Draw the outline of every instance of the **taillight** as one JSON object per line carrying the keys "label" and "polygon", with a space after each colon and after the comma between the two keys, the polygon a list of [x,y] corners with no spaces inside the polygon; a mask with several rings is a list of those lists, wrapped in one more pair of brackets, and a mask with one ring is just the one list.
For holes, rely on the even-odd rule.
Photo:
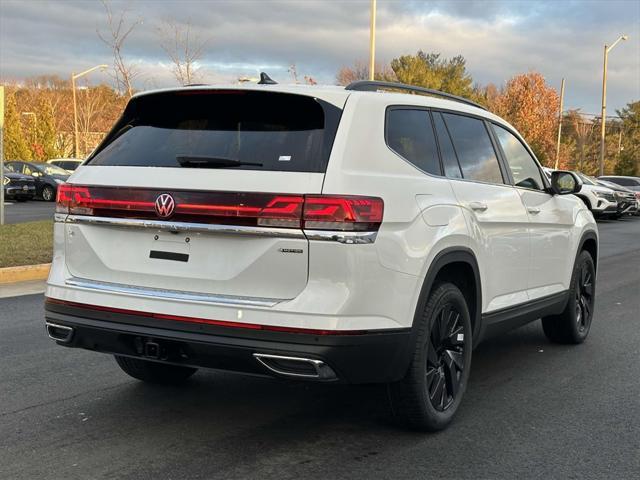
{"label": "taillight", "polygon": [[324,196],[306,195],[303,214],[303,228],[319,230],[366,231],[377,231],[382,221],[383,215],[383,203],[382,199],[374,197],[346,196]]}
{"label": "taillight", "polygon": [[90,198],[89,187],[83,186],[78,186],[66,183],[58,186],[57,193],[56,208],[56,212],[61,213],[70,213],[71,209],[75,213],[89,215],[93,213],[90,209],[86,208],[86,203]]}
{"label": "taillight", "polygon": [[80,215],[92,215],[96,214],[96,210],[107,212],[127,211],[132,212],[154,212],[154,201],[145,199],[140,195],[141,191],[115,189],[111,188],[91,187],[68,184],[63,184],[58,187],[56,212],[61,213],[66,213]]}
{"label": "taillight", "polygon": [[78,215],[91,215],[109,217],[170,220],[183,222],[306,229],[313,230],[378,231],[383,217],[383,200],[377,197],[322,195],[299,195],[241,192],[176,191],[169,193],[173,202],[158,204],[159,197],[168,195],[165,190],[90,186],[63,184],[58,187],[56,212]]}

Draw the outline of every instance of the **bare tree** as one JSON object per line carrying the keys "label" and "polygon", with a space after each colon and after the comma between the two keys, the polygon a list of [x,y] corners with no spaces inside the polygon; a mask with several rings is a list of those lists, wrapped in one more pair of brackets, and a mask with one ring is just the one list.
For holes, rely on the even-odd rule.
{"label": "bare tree", "polygon": [[576,168],[580,171],[583,171],[585,152],[585,148],[594,129],[594,123],[590,121],[580,113],[579,109],[574,110],[569,110],[565,117],[569,122],[570,126],[573,131],[578,151],[578,161],[574,168]]}
{"label": "bare tree", "polygon": [[115,15],[110,5],[106,0],[102,0],[103,5],[107,16],[107,27],[108,31],[103,35],[98,28],[97,33],[100,39],[111,49],[113,56],[115,77],[118,90],[129,97],[133,96],[133,81],[140,73],[137,69],[136,65],[125,60],[123,56],[123,48],[127,39],[134,29],[142,22],[139,20],[128,22],[126,18],[128,11],[124,10]]}
{"label": "bare tree", "polygon": [[[358,60],[351,66],[343,66],[338,72],[336,76],[336,82],[340,85],[346,85],[359,80],[369,80],[369,65],[365,61]],[[374,76],[375,80],[388,81],[397,81],[395,73],[388,64],[376,63]]]}
{"label": "bare tree", "polygon": [[202,58],[204,49],[207,44],[207,40],[204,40],[197,36],[192,34],[192,26],[190,20],[185,24],[180,24],[172,20],[166,20],[163,25],[157,30],[161,41],[160,45],[173,63],[172,72],[178,82],[183,85],[193,84],[199,77],[200,70],[199,61]]}
{"label": "bare tree", "polygon": [[297,68],[295,63],[292,63],[287,71],[291,74],[293,82],[296,84],[298,83],[298,79]]}
{"label": "bare tree", "polygon": [[[295,63],[292,63],[289,68],[288,71],[291,75],[293,82],[296,84],[300,83],[297,68]],[[312,85],[317,85],[317,81],[310,75],[304,75],[303,78],[305,84]]]}

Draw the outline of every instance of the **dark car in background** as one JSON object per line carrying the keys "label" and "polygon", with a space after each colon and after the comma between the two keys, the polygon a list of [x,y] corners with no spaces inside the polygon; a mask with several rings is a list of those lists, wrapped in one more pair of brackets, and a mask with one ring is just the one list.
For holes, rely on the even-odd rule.
{"label": "dark car in background", "polygon": [[4,191],[4,195],[5,199],[9,200],[24,201],[33,199],[36,193],[35,180],[33,177],[15,172],[9,168],[4,169],[4,175],[2,180]]}
{"label": "dark car in background", "polygon": [[35,182],[36,195],[46,201],[55,201],[58,186],[66,181],[70,174],[65,170],[52,164],[20,161],[9,161],[6,164],[9,169],[15,172],[24,174],[33,178]]}
{"label": "dark car in background", "polygon": [[633,191],[640,192],[640,177],[628,176],[601,176],[597,179],[602,180],[622,186]]}

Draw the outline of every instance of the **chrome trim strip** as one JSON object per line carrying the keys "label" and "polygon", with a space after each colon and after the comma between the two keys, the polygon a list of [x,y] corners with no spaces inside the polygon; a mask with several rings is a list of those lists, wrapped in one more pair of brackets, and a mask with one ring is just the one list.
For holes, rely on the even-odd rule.
{"label": "chrome trim strip", "polygon": [[378,232],[361,232],[339,231],[306,230],[305,230],[303,230],[308,240],[330,241],[334,241],[345,244],[371,244],[375,242]]}
{"label": "chrome trim strip", "polygon": [[[311,378],[327,380],[337,378],[335,372],[327,365],[323,361],[314,359],[267,354],[253,353],[255,359],[269,370],[280,375],[288,376],[292,377]],[[293,361],[310,364],[315,370],[316,374],[306,374],[289,372],[270,366],[266,361],[270,359],[275,360],[282,360]]]}
{"label": "chrome trim strip", "polygon": [[345,244],[374,244],[378,232],[329,231],[319,230],[305,230],[270,227],[258,227],[195,223],[164,221],[148,219],[137,219],[75,215],[68,215],[64,221],[68,223],[98,225],[106,225],[125,228],[147,228],[170,231],[197,232],[242,235],[262,236],[276,238],[305,239],[323,241],[334,241]]}
{"label": "chrome trim strip", "polygon": [[[46,328],[49,338],[62,343],[68,343],[72,339],[73,333],[73,328],[71,327],[61,325],[49,322],[46,322]],[[49,327],[59,329],[65,331],[67,335],[64,339],[54,337],[49,331]]]}
{"label": "chrome trim strip", "polygon": [[268,298],[222,295],[217,295],[147,287],[137,287],[107,282],[95,281],[79,278],[72,278],[65,281],[66,285],[78,288],[97,291],[149,298],[199,302],[232,306],[249,306],[272,307],[282,300]]}
{"label": "chrome trim strip", "polygon": [[198,232],[241,235],[246,235],[261,236],[283,238],[292,238],[305,239],[304,233],[298,229],[267,227],[236,226],[228,225],[176,222],[170,220],[164,221],[148,219],[139,219],[85,216],[79,215],[69,215],[65,221],[69,223],[100,225],[106,225],[127,228],[148,228],[171,231]]}

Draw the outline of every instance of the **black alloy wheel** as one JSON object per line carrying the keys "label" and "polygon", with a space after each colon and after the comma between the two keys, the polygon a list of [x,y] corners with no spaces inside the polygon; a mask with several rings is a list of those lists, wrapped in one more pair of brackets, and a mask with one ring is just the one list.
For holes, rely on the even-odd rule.
{"label": "black alloy wheel", "polygon": [[576,299],[575,301],[576,321],[579,333],[583,333],[589,326],[591,321],[594,303],[594,278],[588,264],[583,263],[580,268],[578,284],[575,290]]}
{"label": "black alloy wheel", "polygon": [[545,335],[553,342],[565,344],[578,344],[584,342],[589,333],[595,311],[596,283],[596,271],[594,259],[589,252],[582,250],[578,256],[573,270],[568,300],[564,311],[556,315],[552,315],[542,318],[542,324]]}
{"label": "black alloy wheel", "polygon": [[454,305],[447,303],[439,311],[432,325],[429,343],[427,347],[427,364],[426,375],[429,400],[434,408],[439,411],[445,411],[453,404],[460,388],[460,384],[464,370],[464,357],[465,341],[464,330],[461,320],[461,315]]}
{"label": "black alloy wheel", "polygon": [[415,340],[411,359],[404,378],[390,384],[388,390],[392,411],[397,420],[409,428],[430,431],[442,430],[450,424],[461,404],[468,382],[471,367],[472,347],[472,331],[468,300],[457,286],[448,282],[440,282],[435,285],[426,297],[419,302],[414,321]]}

